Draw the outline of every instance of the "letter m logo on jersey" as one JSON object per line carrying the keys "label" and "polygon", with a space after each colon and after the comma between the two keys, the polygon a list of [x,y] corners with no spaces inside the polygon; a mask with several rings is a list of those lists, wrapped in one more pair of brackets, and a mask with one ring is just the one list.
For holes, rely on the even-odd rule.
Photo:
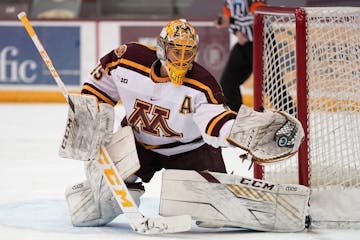
{"label": "letter m logo on jersey", "polygon": [[[167,121],[170,114],[170,110],[160,107],[156,105],[153,106],[152,104],[136,99],[134,106],[134,111],[131,115],[128,120],[130,124],[137,127],[139,123],[142,131],[156,136],[160,136],[160,130],[162,131],[165,137],[177,137],[181,138],[183,133],[178,133],[173,130],[168,126]],[[150,120],[149,116],[153,116]],[[151,115],[150,113],[151,110]]]}

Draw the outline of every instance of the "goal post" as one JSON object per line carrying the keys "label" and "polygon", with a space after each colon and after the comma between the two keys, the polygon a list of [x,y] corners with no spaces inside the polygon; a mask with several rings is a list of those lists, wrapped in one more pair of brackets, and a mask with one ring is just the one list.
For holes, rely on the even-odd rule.
{"label": "goal post", "polygon": [[[285,16],[284,23],[287,23],[289,15],[293,15],[295,23],[292,30],[300,37],[296,42],[296,46],[292,45],[286,54],[299,53],[296,57],[296,62],[293,61],[293,68],[300,69],[295,73],[299,82],[297,91],[299,91],[297,95],[301,100],[297,102],[299,108],[306,109],[307,95],[301,93],[305,91],[306,81],[306,71],[305,67],[306,57],[306,42],[305,38],[306,34],[306,23],[305,18],[306,14],[303,9],[279,7],[260,7],[256,12],[256,16],[254,22],[254,44],[254,110],[261,111],[265,107],[263,103],[263,77],[272,78],[274,74],[269,73],[269,71],[265,72],[263,71],[267,62],[262,61],[263,57],[267,50],[268,45],[272,46],[271,51],[281,51],[275,44],[276,44],[274,37],[275,33],[270,29],[271,25],[264,26],[264,17],[266,18],[276,13],[280,16]],[[299,161],[299,184],[309,186],[308,177],[308,161]],[[300,156],[308,156],[307,137],[307,131],[305,131],[304,143],[300,146],[299,153]],[[305,129],[307,129],[307,122],[306,111],[300,111],[297,117]],[[263,178],[263,174],[262,167],[256,164],[254,168],[256,178]],[[281,56],[279,55],[272,63],[273,67],[277,68],[278,74],[281,74],[280,66],[273,66],[278,61],[280,61]],[[287,112],[295,114],[296,108],[294,105],[292,109],[288,109]],[[278,106],[279,110],[287,110],[282,108],[282,106]],[[281,76],[275,76],[275,78],[279,78]],[[300,157],[297,159],[302,159],[305,157]],[[267,73],[268,73],[268,76],[263,76]],[[267,10],[269,13],[265,14]]]}
{"label": "goal post", "polygon": [[313,220],[322,226],[360,227],[360,82],[360,8],[348,7],[293,8],[263,6],[256,9],[254,19],[254,109],[258,111],[265,109],[275,109],[288,112],[299,119],[305,130],[305,139],[296,156],[282,162],[264,166],[254,165],[254,177],[282,183],[297,183],[311,187],[310,210]]}

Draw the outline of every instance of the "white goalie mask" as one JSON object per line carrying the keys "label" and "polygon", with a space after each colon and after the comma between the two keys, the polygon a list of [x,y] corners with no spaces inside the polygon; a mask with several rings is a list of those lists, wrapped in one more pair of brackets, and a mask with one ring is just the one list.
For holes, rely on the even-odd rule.
{"label": "white goalie mask", "polygon": [[168,73],[170,79],[173,84],[178,85],[182,85],[185,76],[187,72],[191,68],[197,52],[198,47],[199,39],[194,27],[184,19],[177,19],[179,20],[174,20],[166,24],[166,25],[162,30],[159,37],[157,39],[157,56],[165,67]]}

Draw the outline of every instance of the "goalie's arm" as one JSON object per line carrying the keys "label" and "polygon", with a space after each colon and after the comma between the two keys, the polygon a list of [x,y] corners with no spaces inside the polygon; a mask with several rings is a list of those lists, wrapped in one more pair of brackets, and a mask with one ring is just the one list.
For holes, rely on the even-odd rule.
{"label": "goalie's arm", "polygon": [[103,102],[115,106],[121,99],[120,93],[118,91],[115,82],[122,77],[118,76],[116,71],[109,68],[108,66],[114,64],[114,62],[118,62],[122,55],[126,50],[126,45],[121,45],[120,47],[111,51],[100,59],[100,63],[92,70],[89,77],[85,82],[82,87],[81,94],[88,94],[96,96],[99,102]]}
{"label": "goalie's arm", "polygon": [[195,122],[200,130],[202,137],[206,143],[216,148],[219,147],[232,147],[227,140],[233,124],[236,117],[236,112],[230,110],[222,104],[202,103],[200,107],[198,107],[193,117],[194,122]]}
{"label": "goalie's arm", "polygon": [[257,112],[243,105],[240,107],[238,114],[219,104],[203,103],[194,114],[194,119],[202,133],[203,140],[214,147],[226,147],[235,146],[247,151],[249,156],[255,161],[259,163],[264,163],[282,160],[296,153],[304,136],[304,132],[301,123],[295,118],[286,113],[273,111]]}
{"label": "goalie's arm", "polygon": [[113,107],[115,106],[119,97],[114,91],[110,91],[111,96],[106,93],[107,89],[116,89],[110,76],[105,73],[100,63],[91,73],[88,79],[83,85],[81,91],[81,95],[75,94],[70,94],[68,99],[72,101],[71,107],[68,112],[68,120],[66,126],[65,132],[59,153],[61,157],[83,160],[88,160],[93,158],[97,155],[101,145],[106,144],[110,139],[112,135],[114,126],[114,120],[115,116]]}

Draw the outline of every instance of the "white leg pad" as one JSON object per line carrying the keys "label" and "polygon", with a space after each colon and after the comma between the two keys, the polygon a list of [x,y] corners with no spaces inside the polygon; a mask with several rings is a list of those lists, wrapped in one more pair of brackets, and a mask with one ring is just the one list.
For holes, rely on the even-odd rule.
{"label": "white leg pad", "polygon": [[105,147],[116,167],[119,172],[120,176],[125,180],[130,176],[134,174],[140,167],[140,165],[138,157],[135,143],[135,139],[131,127],[128,126],[121,128],[116,132],[112,136],[111,140]]}
{"label": "white leg pad", "polygon": [[[74,226],[98,226],[103,225],[111,221],[122,212],[115,199],[101,172],[97,167],[94,161],[87,161],[85,164],[85,173],[87,180],[81,183],[72,186],[66,189],[65,195],[67,200],[72,222]],[[137,186],[132,182],[135,182],[137,178],[133,174],[138,170],[140,166],[137,154],[133,133],[130,127],[125,127],[118,130],[112,137],[110,143],[105,146],[121,177],[124,179],[128,186],[129,191],[138,206],[140,202],[140,197],[144,192],[143,188],[132,187],[127,184],[132,184],[132,186]]]}
{"label": "white leg pad", "polygon": [[[118,205],[111,192],[105,190],[101,191],[101,189],[94,192],[91,187],[89,181],[84,181],[84,182],[76,184],[67,188],[65,192],[66,197],[71,218],[71,221],[74,226],[85,227],[99,226],[107,224],[119,215],[122,214],[122,211]],[[138,206],[140,203],[140,198],[144,192],[143,190],[129,187],[129,192],[135,201]]]}
{"label": "white leg pad", "polygon": [[160,204],[160,214],[166,216],[179,215],[186,214],[191,215],[193,219],[198,220],[199,226],[208,227],[224,227],[222,226],[238,227],[262,231],[291,232],[301,231],[305,229],[305,219],[308,213],[309,188],[301,185],[289,184],[277,184],[238,176],[212,172],[200,173],[195,171],[175,170],[165,170],[163,174]]}

